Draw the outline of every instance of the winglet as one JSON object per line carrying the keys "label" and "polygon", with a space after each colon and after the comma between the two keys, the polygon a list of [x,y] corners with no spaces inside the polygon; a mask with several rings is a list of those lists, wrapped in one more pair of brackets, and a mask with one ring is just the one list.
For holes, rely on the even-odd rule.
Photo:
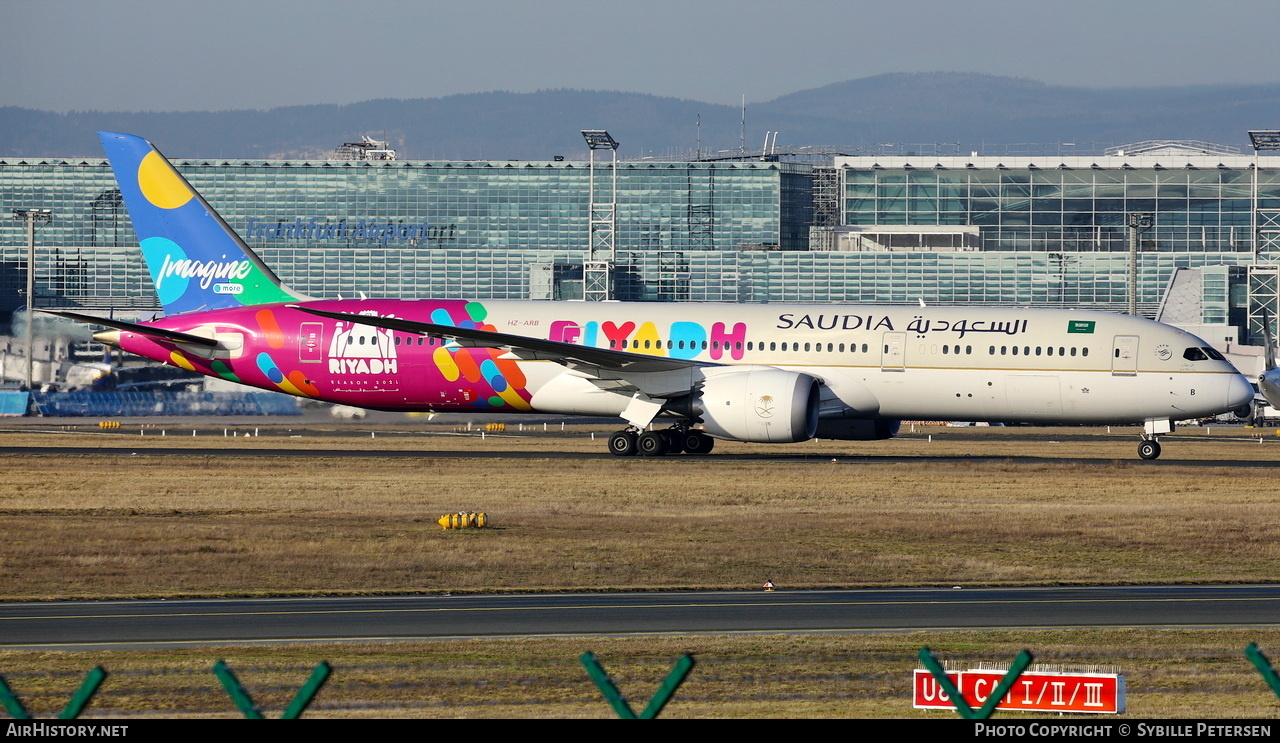
{"label": "winglet", "polygon": [[309,299],[284,284],[150,142],[133,135],[107,132],[98,132],[131,219],[159,299],[167,314]]}

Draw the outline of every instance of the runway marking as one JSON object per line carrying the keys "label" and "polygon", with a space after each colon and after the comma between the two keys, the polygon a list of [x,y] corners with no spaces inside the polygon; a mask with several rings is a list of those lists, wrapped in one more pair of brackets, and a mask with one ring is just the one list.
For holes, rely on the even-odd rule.
{"label": "runway marking", "polygon": [[597,637],[619,637],[623,638],[728,636],[858,634],[884,634],[930,632],[1043,632],[1067,630],[1127,631],[1138,630],[1208,630],[1217,629],[1278,630],[1280,624],[1264,624],[1234,625],[1211,624],[1109,625],[971,626],[916,626],[782,630],[693,630],[687,631],[561,632],[514,634],[441,635],[302,637],[240,639],[104,641],[99,642],[0,644],[3,650],[77,649],[100,649],[104,651],[114,649],[169,647],[225,646],[375,642],[444,642],[481,639],[502,640],[571,639]]}

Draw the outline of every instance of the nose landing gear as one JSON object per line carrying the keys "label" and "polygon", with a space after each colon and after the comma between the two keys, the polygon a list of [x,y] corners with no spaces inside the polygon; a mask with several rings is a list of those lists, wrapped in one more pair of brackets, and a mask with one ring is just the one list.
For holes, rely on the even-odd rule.
{"label": "nose landing gear", "polygon": [[1161,448],[1158,439],[1159,435],[1173,432],[1173,422],[1169,419],[1145,420],[1141,441],[1138,448],[1139,457],[1144,460],[1154,460],[1160,456]]}

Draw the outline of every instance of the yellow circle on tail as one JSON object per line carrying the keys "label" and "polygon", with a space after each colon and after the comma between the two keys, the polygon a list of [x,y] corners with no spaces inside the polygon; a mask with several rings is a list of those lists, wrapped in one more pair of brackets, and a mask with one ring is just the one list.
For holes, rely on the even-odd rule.
{"label": "yellow circle on tail", "polygon": [[172,168],[154,149],[142,159],[138,169],[138,184],[143,195],[155,206],[165,209],[177,209],[192,199],[193,195],[191,190]]}

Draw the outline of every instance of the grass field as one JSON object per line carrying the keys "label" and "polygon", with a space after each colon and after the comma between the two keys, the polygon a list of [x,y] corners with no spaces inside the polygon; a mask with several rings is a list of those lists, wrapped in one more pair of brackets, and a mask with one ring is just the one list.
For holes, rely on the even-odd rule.
{"label": "grass field", "polygon": [[[604,450],[583,427],[480,438],[443,427],[377,431],[260,431],[256,438],[182,429],[108,432],[0,433],[0,446],[130,447],[127,454],[88,452],[80,457],[4,455],[0,492],[0,592],[8,600],[121,597],[516,590],[731,589],[756,587],[768,577],[781,587],[1188,582],[1274,582],[1280,569],[1280,499],[1275,496],[1275,469],[1242,466],[1280,456],[1280,439],[1247,428],[1189,429],[1166,439],[1164,459],[1154,464],[1136,460],[1136,431],[921,429],[888,442],[813,442],[786,447],[720,446],[716,453],[758,453],[767,458],[571,459],[557,453]],[[681,651],[708,657],[695,672],[716,680],[669,709],[670,716],[901,716],[911,714],[903,673],[925,643],[955,658],[1009,659],[1024,646],[1051,662],[1119,665],[1130,676],[1131,714],[1138,716],[1276,716],[1276,701],[1240,653],[1247,642],[1280,647],[1280,633],[1270,632],[1085,632],[941,633],[896,636],[555,640],[238,649],[217,653],[251,668],[292,668],[285,700],[307,675],[296,668],[325,658],[357,679],[386,668],[432,676],[417,665],[468,678],[399,702],[394,691],[371,692],[358,714],[522,716],[609,716],[575,660],[583,650],[594,649],[642,706]],[[198,668],[213,664],[209,650],[116,654],[0,653],[0,673],[30,674],[31,685],[75,684],[92,663]],[[220,457],[223,444],[244,448],[362,449],[374,457]],[[165,707],[126,693],[118,708],[205,716],[216,709],[162,689]],[[457,510],[485,510],[495,528],[447,533],[434,520]],[[546,458],[507,459],[483,455],[512,450],[546,452]],[[149,456],[152,446],[190,447],[190,456]],[[468,450],[475,459],[432,458],[432,450]],[[377,451],[421,451],[421,458],[378,457]],[[518,679],[509,683],[482,680],[486,674]],[[369,679],[370,688],[402,688]],[[64,666],[77,676],[47,675]],[[650,670],[624,671],[632,661]]]}
{"label": "grass field", "polygon": [[[1214,435],[1170,439],[1157,467],[1133,459],[1133,432],[1073,441],[1071,428],[1054,440],[1030,441],[1008,432],[964,435],[943,427],[907,440],[869,443],[810,443],[766,449],[788,457],[752,461],[713,456],[645,459],[486,458],[483,451],[525,448],[600,451],[588,436],[460,437],[271,435],[246,438],[130,436],[125,434],[23,435],[21,440],[130,447],[129,455],[7,456],[0,487],[0,598],[21,599],[503,590],[723,589],[753,587],[770,578],[781,587],[1272,581],[1280,568],[1280,498],[1274,497],[1275,472],[1267,468],[1179,466],[1174,459],[1244,460],[1280,451],[1280,442]],[[215,449],[226,441],[242,448],[304,446],[378,451],[411,447],[421,458],[218,457]],[[494,529],[443,532],[435,519],[459,510],[487,512]],[[192,446],[192,456],[146,456],[147,445]],[[433,446],[476,451],[477,458],[432,458]],[[889,452],[908,459],[888,463],[865,458]],[[767,448],[723,446],[726,453]],[[1086,461],[1054,462],[1053,454]],[[1030,463],[1007,457],[1046,456]]]}
{"label": "grass field", "polygon": [[[584,651],[593,651],[637,713],[642,710],[682,653],[693,653],[698,663],[662,716],[672,718],[949,718],[955,713],[911,709],[911,674],[923,645],[951,668],[1012,660],[1024,647],[1034,652],[1039,663],[1124,673],[1128,690],[1128,718],[1280,718],[1280,704],[1241,652],[1249,642],[1280,648],[1280,630],[1067,630],[1057,631],[907,633],[903,634],[648,638],[570,638],[204,648],[186,650],[65,653],[0,651],[0,670],[29,710],[48,718],[60,711],[91,667],[99,663],[111,673],[85,717],[91,718],[145,716],[176,717],[239,717],[239,713],[210,670],[215,660],[224,658],[266,715],[278,717],[319,661],[331,663],[334,673],[308,713],[308,717],[535,718],[608,718],[614,715],[578,661]],[[1011,719],[1028,719],[1027,713],[1008,713]]]}

